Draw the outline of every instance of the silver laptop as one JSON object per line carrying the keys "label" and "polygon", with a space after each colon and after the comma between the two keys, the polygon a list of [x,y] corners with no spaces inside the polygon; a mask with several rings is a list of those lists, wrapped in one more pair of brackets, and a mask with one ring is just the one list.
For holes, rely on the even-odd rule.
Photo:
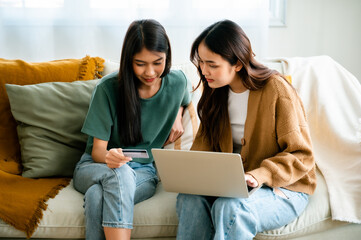
{"label": "silver laptop", "polygon": [[246,198],[259,188],[250,189],[246,184],[242,162],[240,154],[214,152],[181,150],[159,149],[151,149],[164,190],[170,192],[183,193],[201,195],[240,198]]}

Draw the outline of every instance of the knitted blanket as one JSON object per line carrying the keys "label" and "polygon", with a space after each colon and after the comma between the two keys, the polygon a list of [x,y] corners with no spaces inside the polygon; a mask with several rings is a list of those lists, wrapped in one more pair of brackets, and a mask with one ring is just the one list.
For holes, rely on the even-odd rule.
{"label": "knitted blanket", "polygon": [[53,198],[61,189],[69,184],[70,179],[63,178],[41,179],[35,179],[25,178],[20,176],[7,173],[0,170],[0,216],[5,222],[26,233],[27,237],[30,238],[38,225],[43,215],[42,211],[47,208],[46,202],[49,198]]}
{"label": "knitted blanket", "polygon": [[299,93],[304,103],[308,119],[313,144],[316,163],[321,171],[327,184],[330,200],[331,213],[333,220],[345,221],[355,223],[361,223],[361,86],[359,81],[349,72],[343,67],[331,58],[327,56],[316,56],[318,57],[298,58],[285,58],[276,60],[282,62],[284,73],[292,76],[293,84]]}

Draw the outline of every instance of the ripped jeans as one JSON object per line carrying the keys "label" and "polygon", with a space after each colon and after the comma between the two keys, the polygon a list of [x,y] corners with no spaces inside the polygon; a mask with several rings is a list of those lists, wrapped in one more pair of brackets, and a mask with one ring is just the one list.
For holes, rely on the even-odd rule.
{"label": "ripped jeans", "polygon": [[308,194],[296,192],[281,188],[278,190],[282,191],[283,196],[277,195],[271,187],[263,186],[255,192],[248,198],[235,198],[213,197],[184,194],[179,194],[177,200],[177,211],[179,222],[177,237],[178,240],[196,240],[200,239],[204,240],[209,239],[251,240],[259,232],[278,228],[291,222],[299,216],[304,210],[308,203]]}
{"label": "ripped jeans", "polygon": [[158,181],[155,166],[151,163],[147,164],[143,164],[135,162],[129,162],[119,168],[110,169],[106,164],[94,162],[90,154],[84,153],[75,168],[73,180],[74,188],[78,191],[84,194],[85,221],[86,231],[86,239],[97,239],[95,240],[105,239],[103,227],[112,227],[133,229],[133,213],[134,205],[151,197],[154,195]]}

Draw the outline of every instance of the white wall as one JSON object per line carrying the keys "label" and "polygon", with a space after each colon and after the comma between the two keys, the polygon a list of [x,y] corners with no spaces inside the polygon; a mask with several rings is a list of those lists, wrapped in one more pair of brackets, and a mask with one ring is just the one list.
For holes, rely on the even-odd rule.
{"label": "white wall", "polygon": [[267,57],[294,57],[298,56],[303,57],[321,55],[328,55],[338,62],[349,71],[357,77],[361,83],[361,0],[287,0],[286,21],[286,27],[274,28],[269,29]]}

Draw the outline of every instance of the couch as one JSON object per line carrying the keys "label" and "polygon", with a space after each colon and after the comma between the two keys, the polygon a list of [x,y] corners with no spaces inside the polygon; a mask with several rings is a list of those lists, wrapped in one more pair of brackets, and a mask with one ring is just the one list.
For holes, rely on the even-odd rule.
{"label": "couch", "polygon": [[[321,239],[336,240],[343,239],[352,240],[361,239],[361,224],[334,220],[331,211],[330,201],[327,184],[321,170],[317,168],[317,174],[318,184],[315,193],[310,197],[310,201],[304,213],[298,218],[291,223],[281,228],[256,234],[258,235],[254,238],[259,240],[282,239],[296,239],[300,240],[313,239]],[[83,239],[85,234],[84,223],[83,195],[74,189],[72,182],[65,187],[54,197],[47,201],[47,208],[38,226],[30,238],[34,239]],[[132,239],[175,239],[178,222],[175,209],[176,198],[177,193],[165,192],[160,182],[153,197],[136,205],[134,215],[134,227],[132,234]],[[169,148],[176,148],[189,149],[199,122],[195,113],[195,107],[198,101],[200,94],[199,90],[193,93],[192,100],[193,109],[188,109],[183,118],[183,123],[185,127],[185,133],[179,141],[167,146]],[[22,231],[16,229],[0,219],[0,239],[22,239],[26,238],[26,234]],[[175,66],[172,68],[182,69],[194,85],[198,80],[196,69],[189,63]],[[281,60],[273,61],[264,60],[263,63],[271,68],[284,72]],[[117,69],[118,64],[106,60],[103,75],[111,72]],[[81,111],[86,111],[86,107]]]}

